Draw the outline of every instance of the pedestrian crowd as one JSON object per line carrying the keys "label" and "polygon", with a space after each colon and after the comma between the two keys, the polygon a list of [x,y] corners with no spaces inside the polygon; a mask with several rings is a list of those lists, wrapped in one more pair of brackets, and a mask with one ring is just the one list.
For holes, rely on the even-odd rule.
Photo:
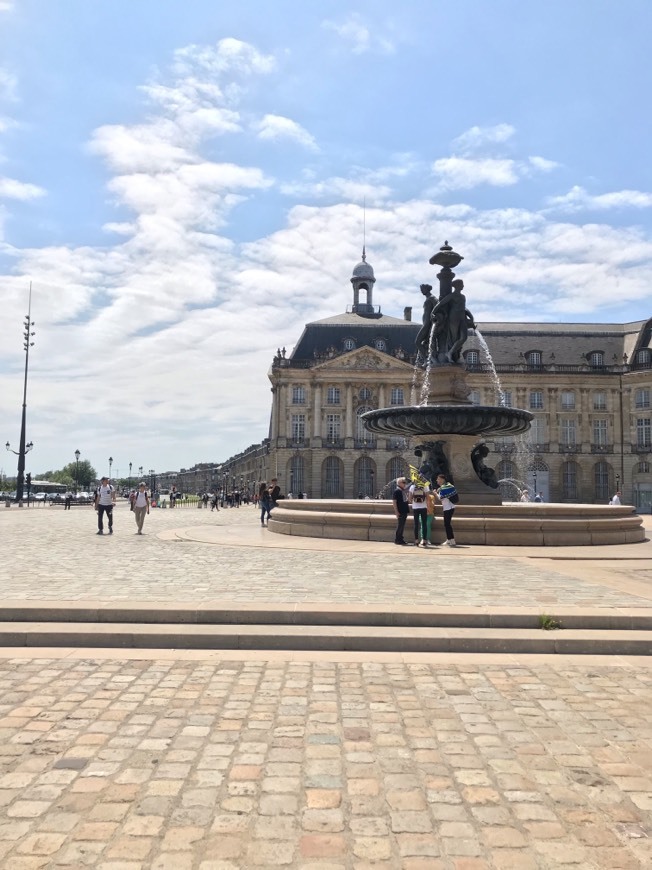
{"label": "pedestrian crowd", "polygon": [[452,520],[459,498],[455,487],[443,473],[436,476],[436,485],[432,488],[429,482],[414,474],[411,485],[404,476],[397,479],[393,497],[394,509],[397,522],[395,537],[395,545],[408,546],[405,536],[405,528],[411,511],[413,517],[414,537],[414,545],[426,548],[433,546],[432,536],[435,518],[435,508],[438,502],[442,509],[445,538],[444,546],[456,547]]}

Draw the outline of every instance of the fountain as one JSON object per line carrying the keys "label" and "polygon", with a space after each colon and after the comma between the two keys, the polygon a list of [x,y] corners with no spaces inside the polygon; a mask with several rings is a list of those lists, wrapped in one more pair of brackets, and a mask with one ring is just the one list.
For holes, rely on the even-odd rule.
{"label": "fountain", "polygon": [[[374,434],[415,438],[420,441],[414,453],[420,459],[419,474],[433,483],[440,472],[456,486],[461,500],[454,519],[457,543],[517,545],[576,545],[637,542],[645,539],[642,523],[631,507],[568,504],[502,503],[497,474],[484,463],[489,453],[484,438],[518,435],[528,431],[533,416],[529,411],[497,405],[483,406],[470,403],[464,364],[460,363],[462,349],[475,323],[463,292],[463,283],[452,270],[464,259],[446,242],[428,262],[438,267],[439,297],[432,296],[432,286],[423,283],[423,324],[416,337],[417,359],[411,401],[419,394],[421,403],[372,410],[361,415],[367,429]],[[311,536],[371,540],[393,540],[395,522],[392,501],[309,500],[285,503],[274,511],[269,527],[273,532]],[[438,521],[434,526],[441,534],[442,524]],[[420,374],[423,379],[420,392],[417,388]]]}

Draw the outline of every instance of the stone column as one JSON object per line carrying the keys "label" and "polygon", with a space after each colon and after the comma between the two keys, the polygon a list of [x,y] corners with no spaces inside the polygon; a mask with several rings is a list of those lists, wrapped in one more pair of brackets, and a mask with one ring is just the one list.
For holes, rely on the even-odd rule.
{"label": "stone column", "polygon": [[354,436],[354,429],[353,422],[354,418],[353,411],[353,389],[351,384],[348,384],[346,388],[345,413],[345,430],[344,434],[346,439],[352,439]]}
{"label": "stone column", "polygon": [[315,384],[314,389],[314,407],[313,430],[313,437],[321,439],[322,435],[321,427],[322,423],[321,404],[321,387],[319,384]]}

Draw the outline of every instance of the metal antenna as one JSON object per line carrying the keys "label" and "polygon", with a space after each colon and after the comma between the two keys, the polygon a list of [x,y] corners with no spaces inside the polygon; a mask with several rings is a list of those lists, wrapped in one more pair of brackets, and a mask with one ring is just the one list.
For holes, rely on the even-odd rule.
{"label": "metal antenna", "polygon": [[366,263],[366,195],[363,199],[363,244],[362,261]]}

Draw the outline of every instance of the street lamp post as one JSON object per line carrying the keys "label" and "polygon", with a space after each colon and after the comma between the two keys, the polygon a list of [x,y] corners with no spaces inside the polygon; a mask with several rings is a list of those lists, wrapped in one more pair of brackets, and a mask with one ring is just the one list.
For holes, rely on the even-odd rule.
{"label": "street lamp post", "polygon": [[129,472],[128,487],[131,491],[131,486],[132,466],[132,462],[129,462]]}
{"label": "street lamp post", "polygon": [[138,470],[139,472],[139,480],[141,480],[143,476],[143,466],[140,466]]}
{"label": "street lamp post", "polygon": [[616,492],[619,492],[620,490],[620,475],[618,472],[616,475]]}
{"label": "street lamp post", "polygon": [[370,469],[370,473],[371,491],[370,495],[373,499],[375,496],[374,483],[374,479],[375,473],[373,469]]}
{"label": "street lamp post", "polygon": [[153,495],[155,491],[155,472],[154,468],[149,470],[150,482],[150,490],[152,494]]}
{"label": "street lamp post", "polygon": [[77,449],[74,454],[76,461],[75,484],[75,495],[77,495],[79,487],[79,465],[80,451]]}
{"label": "street lamp post", "polygon": [[111,456],[110,456],[108,461],[109,463],[109,479],[111,479],[111,473],[113,461],[113,457]]}
{"label": "street lamp post", "polygon": [[25,360],[23,397],[19,451],[15,451],[11,449],[9,442],[6,443],[6,449],[18,456],[16,492],[16,501],[22,504],[25,478],[25,456],[33,447],[33,443],[26,444],[26,403],[29,357],[29,349],[34,344],[30,339],[35,335],[31,328],[35,325],[31,318],[31,303],[32,287],[30,282],[28,313],[25,318],[23,336],[24,340]]}
{"label": "street lamp post", "polygon": [[537,476],[536,469],[533,473],[534,487],[534,497],[536,500],[537,494],[538,496],[537,483]]}

